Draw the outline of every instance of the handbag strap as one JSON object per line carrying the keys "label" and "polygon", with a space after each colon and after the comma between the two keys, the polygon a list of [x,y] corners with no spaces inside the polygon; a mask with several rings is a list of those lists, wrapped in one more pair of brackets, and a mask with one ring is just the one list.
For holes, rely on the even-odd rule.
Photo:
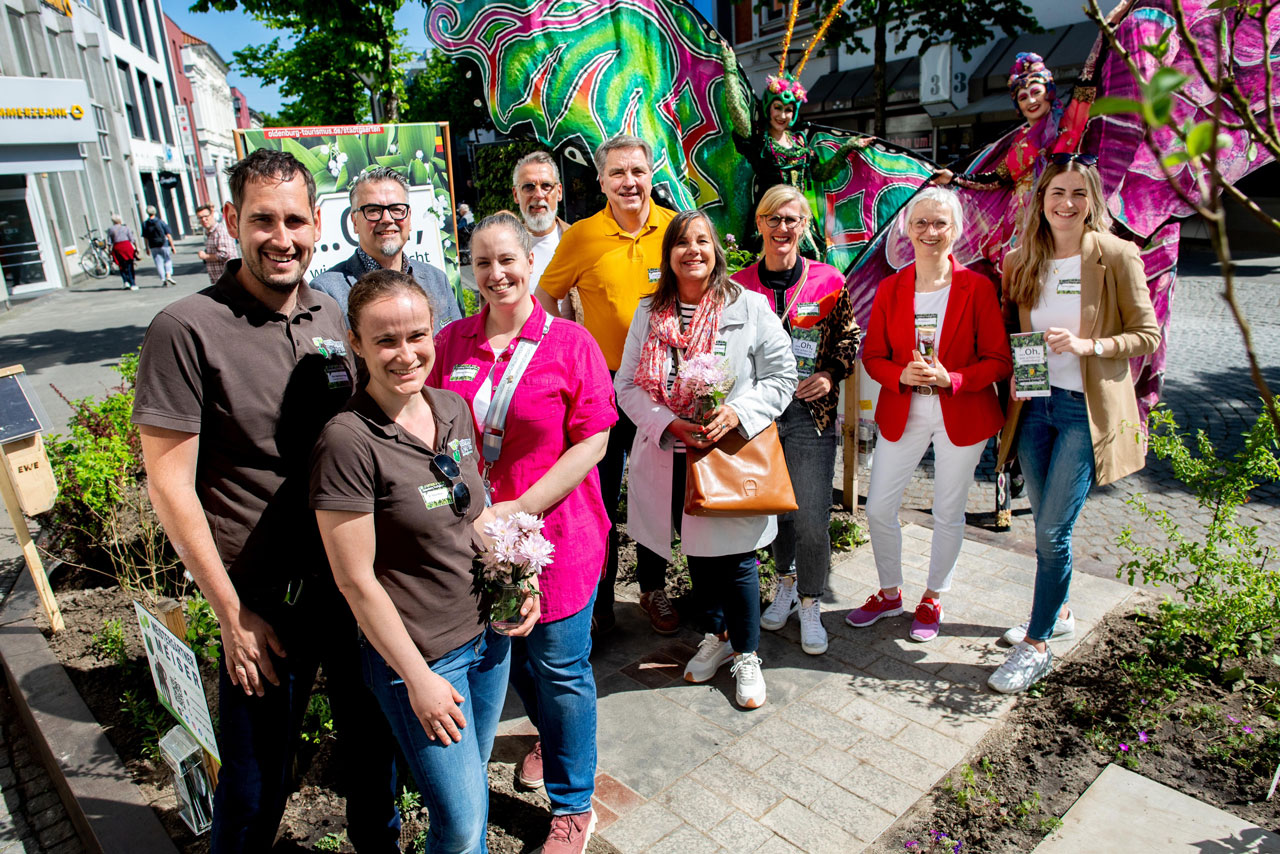
{"label": "handbag strap", "polygon": [[493,390],[492,400],[488,409],[483,430],[482,453],[485,464],[483,475],[486,491],[486,500],[491,491],[489,483],[489,472],[494,462],[499,459],[505,433],[505,425],[509,408],[520,380],[528,367],[541,341],[549,331],[553,318],[549,313],[545,319],[541,337],[537,340],[525,338],[520,339],[502,379]]}

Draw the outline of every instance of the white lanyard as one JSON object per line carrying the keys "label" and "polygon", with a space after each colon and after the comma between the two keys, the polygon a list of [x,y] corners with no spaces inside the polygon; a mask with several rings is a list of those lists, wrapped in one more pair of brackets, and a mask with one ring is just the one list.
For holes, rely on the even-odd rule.
{"label": "white lanyard", "polygon": [[[493,390],[491,402],[487,412],[483,430],[482,453],[485,463],[483,475],[487,502],[491,491],[489,480],[489,471],[500,455],[505,431],[505,424],[509,407],[513,399],[517,385],[528,367],[541,341],[521,338],[518,343],[502,379]],[[547,314],[542,331],[542,339],[548,334],[553,317]]]}

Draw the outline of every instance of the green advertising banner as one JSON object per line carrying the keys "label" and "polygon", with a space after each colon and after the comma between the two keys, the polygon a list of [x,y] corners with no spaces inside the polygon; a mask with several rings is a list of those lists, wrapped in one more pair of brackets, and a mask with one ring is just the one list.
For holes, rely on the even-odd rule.
{"label": "green advertising banner", "polygon": [[360,173],[383,165],[394,168],[409,180],[412,230],[404,249],[407,256],[432,265],[445,272],[461,303],[461,286],[453,194],[449,128],[447,122],[272,128],[236,131],[237,156],[243,157],[253,150],[265,148],[290,152],[310,171],[317,186],[321,216],[321,233],[308,273],[309,279],[351,256],[359,243],[352,226],[348,192],[351,184]]}

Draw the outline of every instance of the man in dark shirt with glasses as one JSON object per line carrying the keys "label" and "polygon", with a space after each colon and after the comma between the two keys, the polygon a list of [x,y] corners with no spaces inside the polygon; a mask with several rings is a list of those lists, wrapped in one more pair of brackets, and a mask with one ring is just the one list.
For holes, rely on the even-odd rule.
{"label": "man in dark shirt with glasses", "polygon": [[362,275],[381,269],[393,269],[412,276],[423,288],[431,299],[437,331],[448,323],[462,316],[456,296],[444,273],[436,267],[406,256],[404,249],[412,229],[412,216],[408,198],[408,180],[391,167],[380,167],[358,175],[350,190],[351,222],[360,244],[352,256],[318,275],[309,284],[311,288],[329,294],[338,302],[345,319],[349,290]]}

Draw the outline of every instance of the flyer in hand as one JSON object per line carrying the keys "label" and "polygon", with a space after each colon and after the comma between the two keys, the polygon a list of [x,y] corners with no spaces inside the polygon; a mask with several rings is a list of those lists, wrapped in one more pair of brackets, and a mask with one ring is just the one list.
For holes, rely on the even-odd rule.
{"label": "flyer in hand", "polygon": [[1019,398],[1046,397],[1051,395],[1046,346],[1043,332],[1010,334],[1010,341],[1014,362],[1014,376],[1016,393]]}

